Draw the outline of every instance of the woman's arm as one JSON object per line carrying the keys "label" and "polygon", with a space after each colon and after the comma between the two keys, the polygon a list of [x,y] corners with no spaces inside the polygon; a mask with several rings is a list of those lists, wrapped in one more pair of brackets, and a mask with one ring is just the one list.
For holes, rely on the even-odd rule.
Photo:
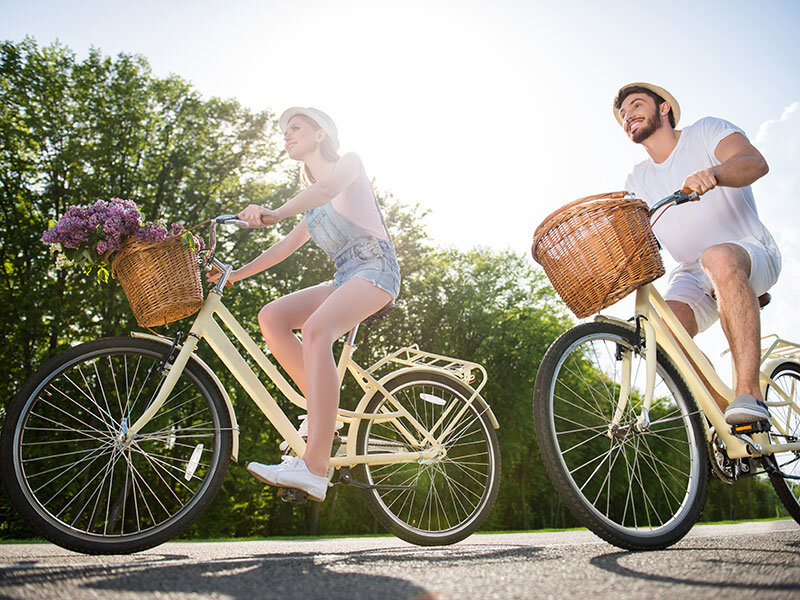
{"label": "woman's arm", "polygon": [[[229,278],[230,282],[240,281],[270,268],[284,260],[311,238],[304,217],[285,237],[271,246],[257,258],[240,268],[233,271]],[[220,277],[220,272],[213,272],[208,274],[209,281],[216,282]]]}
{"label": "woman's arm", "polygon": [[341,157],[333,172],[303,190],[296,196],[274,211],[277,222],[283,219],[326,204],[352,184],[361,173],[362,165],[360,158],[355,153],[347,153]]}

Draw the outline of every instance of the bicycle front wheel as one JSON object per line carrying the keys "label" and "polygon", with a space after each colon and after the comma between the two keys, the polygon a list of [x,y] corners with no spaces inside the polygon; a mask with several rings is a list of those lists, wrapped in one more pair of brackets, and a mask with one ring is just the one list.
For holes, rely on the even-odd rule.
{"label": "bicycle front wheel", "polygon": [[[773,369],[770,377],[788,398],[789,404],[769,385],[766,390],[765,401],[769,407],[773,424],[770,436],[772,443],[797,442],[800,437],[800,365],[793,362],[783,362]],[[800,524],[800,480],[786,479],[778,474],[768,470],[770,481],[777,495],[792,518]],[[796,451],[776,454],[763,460],[772,460],[784,474],[800,477],[800,452]]]}
{"label": "bicycle front wheel", "polygon": [[152,341],[132,338],[107,338],[76,346],[50,360],[26,382],[9,405],[0,440],[3,482],[10,499],[23,518],[42,536],[65,548],[91,554],[121,554],[147,549],[177,535],[201,513],[216,493],[224,477],[231,452],[232,438],[230,418],[224,401],[212,380],[195,361],[190,360],[164,405],[129,444],[121,433],[145,411],[160,389],[169,365],[164,362],[169,346]]}
{"label": "bicycle front wheel", "polygon": [[[462,540],[478,529],[490,511],[498,493],[501,464],[498,440],[487,413],[488,407],[478,398],[461,411],[474,392],[469,386],[439,373],[418,371],[401,374],[385,383],[385,389],[408,411],[415,421],[436,437],[445,430],[450,430],[442,441],[445,454],[434,459],[379,465],[360,464],[355,471],[368,484],[403,486],[399,488],[364,489],[365,501],[379,522],[391,532],[408,542],[420,545],[447,545]],[[405,417],[383,421],[365,420],[360,427],[357,440],[358,454],[417,452],[425,450],[429,445],[415,425]],[[368,403],[366,412],[377,414],[398,412],[391,401],[378,392]]]}
{"label": "bicycle front wheel", "polygon": [[[625,327],[607,323],[594,322],[577,325],[552,343],[541,364],[536,379],[533,404],[536,434],[542,458],[550,478],[561,498],[579,521],[605,540],[620,547],[634,550],[663,548],[679,541],[696,521],[702,509],[708,485],[709,470],[702,425],[694,400],[674,367],[663,352],[658,352],[655,391],[650,413],[650,427],[638,428],[636,422],[644,400],[646,365],[633,332]],[[612,431],[611,427],[624,377],[623,362],[630,360],[630,394],[618,428]]]}

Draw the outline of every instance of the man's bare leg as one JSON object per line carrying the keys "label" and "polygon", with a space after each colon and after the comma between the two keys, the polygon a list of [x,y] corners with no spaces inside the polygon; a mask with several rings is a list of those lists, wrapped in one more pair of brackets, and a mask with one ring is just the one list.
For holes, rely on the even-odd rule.
{"label": "man's bare leg", "polygon": [[737,378],[736,385],[736,397],[725,412],[725,421],[731,425],[740,425],[770,419],[769,411],[764,403],[759,384],[760,346],[760,317],[757,297],[749,282],[750,258],[745,249],[735,244],[725,243],[708,248],[701,258],[701,263],[711,279],[716,292],[721,323],[730,345]]}
{"label": "man's bare leg", "polygon": [[[674,313],[692,339],[698,334],[698,328],[694,314],[692,310],[687,304],[678,301],[666,300],[667,304]],[[685,348],[676,339],[676,341],[697,373],[705,387],[711,394],[714,400],[722,412],[727,408],[728,404],[727,400],[719,394],[715,390],[710,383],[704,376],[696,364],[687,353]]]}
{"label": "man's bare leg", "polygon": [[711,279],[715,289],[722,328],[731,347],[732,358],[737,377],[735,395],[748,394],[759,400],[763,400],[759,383],[760,345],[760,317],[757,297],[749,282],[750,262],[749,256],[745,250],[736,244],[722,244],[708,248],[703,254],[701,264]]}

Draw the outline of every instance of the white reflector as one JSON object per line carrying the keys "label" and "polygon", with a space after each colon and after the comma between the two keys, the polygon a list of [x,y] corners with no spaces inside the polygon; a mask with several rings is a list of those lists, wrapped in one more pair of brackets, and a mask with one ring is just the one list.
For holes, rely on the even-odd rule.
{"label": "white reflector", "polygon": [[203,444],[201,443],[196,446],[186,466],[185,474],[185,478],[188,482],[192,478],[198,466],[203,449]]}
{"label": "white reflector", "polygon": [[420,397],[427,402],[437,405],[444,406],[446,401],[442,399],[427,393],[420,393]]}

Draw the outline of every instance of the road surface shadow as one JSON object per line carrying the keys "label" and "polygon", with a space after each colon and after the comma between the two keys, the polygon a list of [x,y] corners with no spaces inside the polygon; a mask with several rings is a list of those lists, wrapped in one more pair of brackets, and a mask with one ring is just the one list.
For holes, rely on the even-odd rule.
{"label": "road surface shadow", "polygon": [[[250,600],[266,597],[284,600],[321,598],[354,600],[379,598],[386,600],[398,598],[419,600],[436,598],[428,590],[403,578],[359,572],[358,566],[374,566],[384,572],[410,568],[412,562],[445,566],[451,562],[477,561],[482,563],[513,558],[536,560],[539,549],[526,546],[469,544],[442,548],[390,548],[320,554],[312,553],[260,554],[239,557],[203,560],[195,556],[142,554],[131,556],[128,562],[96,564],[104,558],[91,559],[93,564],[48,567],[46,561],[21,561],[0,570],[0,580],[3,586],[57,585],[86,591],[87,595],[115,597],[119,592],[139,592],[145,594],[197,594],[201,596],[223,595],[236,600]],[[549,556],[541,559],[553,560],[557,557]]]}
{"label": "road surface shadow", "polygon": [[[755,590],[800,590],[800,551],[791,548],[797,543],[786,543],[787,550],[708,547],[682,547],[644,553],[623,551],[606,554],[592,558],[590,564],[611,573],[628,577],[649,581],[719,589],[725,588]],[[746,582],[721,578],[739,572],[752,573],[755,566],[763,582]],[[676,560],[685,565],[691,565],[695,575],[683,577],[675,574],[670,564]],[[777,581],[768,574],[787,574],[787,568],[797,570],[794,582]],[[651,559],[634,567],[622,564],[626,559],[645,556]],[[730,552],[742,558],[718,557],[717,552]],[[703,552],[703,557],[698,559],[697,554],[685,554]],[[644,571],[645,566],[653,571]],[[737,570],[737,566],[746,568]]]}

